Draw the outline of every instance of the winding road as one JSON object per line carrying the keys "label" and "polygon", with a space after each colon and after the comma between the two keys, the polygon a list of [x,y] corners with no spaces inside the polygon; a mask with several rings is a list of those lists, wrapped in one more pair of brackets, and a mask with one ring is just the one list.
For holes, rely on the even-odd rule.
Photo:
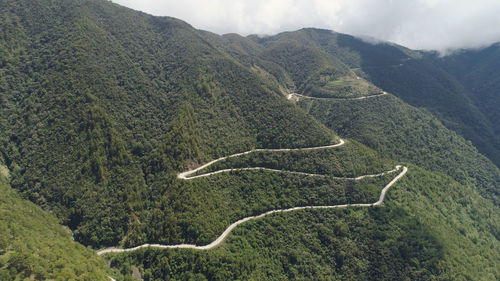
{"label": "winding road", "polygon": [[[358,180],[369,177],[375,177],[384,175],[395,172],[402,169],[402,171],[387,184],[382,190],[378,201],[371,203],[361,203],[334,205],[314,206],[303,206],[284,209],[273,210],[254,216],[245,217],[233,223],[215,240],[209,244],[201,246],[190,244],[162,245],[163,244],[144,244],[136,247],[123,249],[117,248],[108,248],[97,251],[98,256],[109,253],[118,253],[135,251],[144,248],[175,249],[185,249],[208,250],[212,249],[221,244],[234,228],[241,224],[251,220],[256,220],[275,213],[282,213],[308,209],[338,209],[352,207],[370,207],[382,205],[386,195],[387,191],[400,179],[406,174],[409,168],[397,165],[393,170],[377,174],[360,176],[353,178],[346,178],[336,177],[337,179]],[[248,154],[255,152],[273,152],[288,151],[313,150],[333,148],[341,146],[346,143],[341,138],[338,144],[331,145],[305,148],[287,149],[256,149],[219,158],[209,162],[197,168],[177,174],[179,179],[190,180],[201,177],[204,177],[224,172],[247,170],[266,170],[276,172],[299,174],[309,176],[326,176],[324,175],[314,174],[265,168],[260,167],[246,168],[226,169],[193,176],[191,176],[197,172],[217,162],[230,158]]]}
{"label": "winding road", "polygon": [[295,100],[298,101],[299,97],[301,98],[310,99],[314,99],[333,100],[340,100],[342,101],[347,100],[345,101],[354,100],[360,100],[378,97],[383,96],[389,94],[385,91],[381,93],[373,95],[363,96],[351,98],[347,97],[346,98],[330,97],[317,97],[307,96],[296,93],[292,93],[287,95],[287,99],[290,100],[294,98],[295,96]]}
{"label": "winding road", "polygon": [[333,176],[322,174],[318,174],[303,172],[285,170],[281,170],[263,167],[250,167],[246,168],[235,168],[223,169],[212,172],[202,174],[181,179],[189,180],[197,178],[205,177],[221,173],[228,172],[236,171],[257,170],[263,170],[273,172],[294,174],[306,176],[329,177],[334,179],[345,180],[360,180],[365,178],[382,176],[387,174],[392,173],[398,170],[398,168],[385,172],[380,173],[378,174],[374,174],[364,175],[356,177],[341,177]]}
{"label": "winding road", "polygon": [[[200,177],[204,177],[223,172],[226,172],[238,170],[252,170],[259,169],[266,170],[279,171],[281,170],[276,170],[258,167],[252,168],[226,169],[194,176],[192,175],[205,168],[209,167],[217,162],[222,161],[226,159],[240,156],[245,155],[256,152],[276,152],[299,151],[304,151],[315,150],[328,149],[338,147],[344,145],[345,141],[341,138],[339,142],[340,143],[331,145],[314,147],[302,148],[295,148],[273,149],[255,149],[240,153],[238,153],[216,159],[209,162],[197,168],[184,172],[179,173],[177,176],[180,179],[188,180]],[[307,173],[295,172],[291,172],[294,173],[307,175]],[[314,175],[313,173],[308,175]]]}

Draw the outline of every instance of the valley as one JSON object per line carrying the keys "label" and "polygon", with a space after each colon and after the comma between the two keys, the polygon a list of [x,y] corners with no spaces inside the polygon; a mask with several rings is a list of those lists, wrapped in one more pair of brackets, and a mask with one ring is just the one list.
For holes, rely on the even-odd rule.
{"label": "valley", "polygon": [[152,16],[103,0],[0,0],[0,253],[0,280],[132,280],[139,273],[144,280],[500,280],[500,184],[498,122],[497,43],[482,50],[469,50],[441,57],[431,52],[414,50],[388,42],[369,43],[357,37],[329,30],[308,28],[266,36],[229,34],[221,35],[201,30],[177,18]]}

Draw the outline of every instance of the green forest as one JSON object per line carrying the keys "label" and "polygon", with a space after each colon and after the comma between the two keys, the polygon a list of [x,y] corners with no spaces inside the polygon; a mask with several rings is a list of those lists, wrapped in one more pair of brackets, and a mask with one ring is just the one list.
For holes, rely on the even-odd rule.
{"label": "green forest", "polygon": [[500,275],[496,262],[499,258],[498,225],[500,218],[498,213],[491,213],[492,203],[480,196],[474,187],[461,185],[447,176],[436,174],[411,166],[408,176],[392,190],[384,207],[367,209],[323,210],[299,211],[295,213],[278,214],[253,222],[249,222],[237,228],[223,245],[211,251],[181,250],[142,250],[129,254],[110,255],[112,265],[127,274],[131,265],[138,265],[143,271],[145,280],[314,280],[497,280]]}
{"label": "green forest", "polygon": [[0,166],[0,191],[2,195],[0,199],[0,281],[15,280],[107,280],[107,275],[115,275],[105,265],[105,260],[95,255],[93,250],[85,247],[78,243],[73,241],[70,229],[59,225],[60,221],[53,215],[43,210],[31,202],[22,199],[9,185],[9,177],[4,166]]}
{"label": "green forest", "polygon": [[[265,37],[215,34],[199,30],[176,18],[151,16],[104,0],[0,0],[0,269],[0,280],[107,280],[131,280],[138,274],[145,280],[500,280],[500,188],[498,110],[498,79],[493,77],[500,67],[492,62],[498,54],[497,45],[482,51],[463,52],[447,58],[390,44],[370,44],[351,36],[320,29],[305,29]],[[148,243],[208,245],[236,220],[274,210],[296,207],[377,202],[382,189],[400,172],[357,180],[345,179],[390,171],[398,165],[408,166],[408,172],[390,189],[382,205],[365,208],[310,210],[273,214],[238,225],[218,247],[207,251],[188,249],[147,249],[99,257],[96,251],[109,247],[128,248]],[[342,137],[346,144],[333,148],[313,150],[259,151],[225,159],[198,171],[193,176],[226,169],[240,169],[192,179],[178,179],[178,175],[217,158],[256,149],[305,148],[338,144]],[[319,98],[287,99],[290,93]],[[276,170],[243,170],[258,167]]]}

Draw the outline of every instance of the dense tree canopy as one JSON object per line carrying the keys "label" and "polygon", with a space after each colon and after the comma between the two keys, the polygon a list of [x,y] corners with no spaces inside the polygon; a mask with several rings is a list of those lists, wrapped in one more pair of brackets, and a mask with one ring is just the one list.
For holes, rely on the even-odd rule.
{"label": "dense tree canopy", "polygon": [[[374,202],[394,174],[355,181],[335,178],[382,173],[401,163],[410,167],[408,175],[391,189],[386,204],[378,208],[304,211],[269,216],[237,227],[221,246],[208,252],[185,250],[146,250],[109,257],[111,264],[130,279],[133,266],[137,266],[145,280],[217,280],[245,279],[262,280],[489,280],[500,279],[498,270],[500,241],[499,202],[500,169],[488,159],[496,161],[495,110],[469,95],[478,81],[472,77],[464,86],[457,80],[466,74],[449,70],[458,62],[440,61],[430,55],[389,44],[372,45],[349,36],[323,30],[307,29],[262,38],[232,34],[222,36],[198,30],[181,21],[170,17],[154,17],[101,0],[0,0],[0,155],[3,195],[0,207],[0,279],[103,279],[102,260],[88,249],[71,241],[69,233],[57,224],[68,226],[77,242],[95,249],[108,246],[128,247],[146,243],[191,243],[202,245],[211,242],[236,220],[271,210],[298,206]],[[228,172],[190,180],[179,179],[176,174],[222,156],[258,148],[302,148],[339,143],[338,133],[347,140],[344,146],[321,150],[251,153],[216,163],[198,173],[230,168],[260,167],[324,175],[319,177],[261,170]],[[496,67],[488,64],[472,73],[477,76]],[[286,99],[293,91],[313,98]],[[397,94],[361,99],[385,91]],[[474,94],[485,95],[484,88]]]}

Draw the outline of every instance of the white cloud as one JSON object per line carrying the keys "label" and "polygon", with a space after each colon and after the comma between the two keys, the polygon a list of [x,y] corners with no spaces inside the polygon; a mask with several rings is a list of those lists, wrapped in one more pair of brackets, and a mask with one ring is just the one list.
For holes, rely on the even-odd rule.
{"label": "white cloud", "polygon": [[176,17],[186,21],[196,27],[221,34],[235,32],[243,35],[254,34],[273,34],[283,31],[289,31],[307,27],[325,28],[360,36],[368,36],[390,41],[416,49],[431,49],[443,51],[448,49],[480,47],[500,40],[500,0],[327,0],[184,0],[180,1],[168,0],[114,0],[116,3],[152,14]]}

